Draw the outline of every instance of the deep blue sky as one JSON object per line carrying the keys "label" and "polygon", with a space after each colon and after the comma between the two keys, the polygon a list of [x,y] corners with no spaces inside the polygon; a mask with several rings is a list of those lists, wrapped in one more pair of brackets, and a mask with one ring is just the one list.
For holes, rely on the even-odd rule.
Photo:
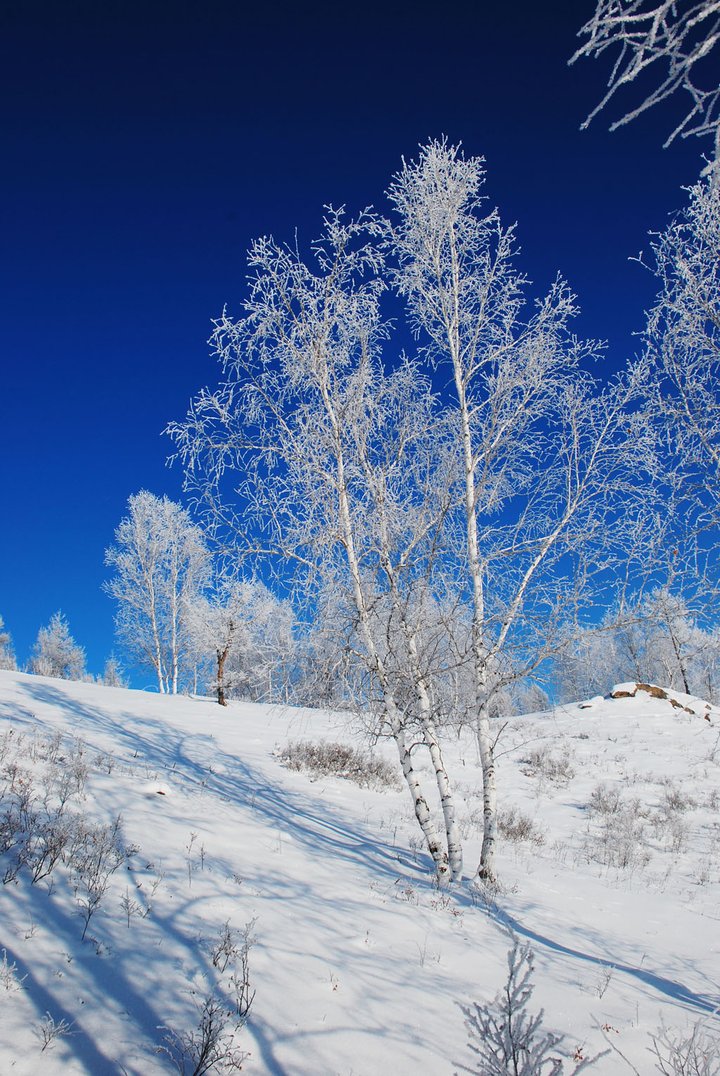
{"label": "deep blue sky", "polygon": [[578,331],[608,340],[613,364],[637,347],[632,337],[653,294],[652,278],[628,258],[647,245],[647,231],[660,228],[700,169],[701,142],[660,148],[675,116],[671,107],[610,136],[602,116],[588,133],[578,127],[598,98],[608,70],[589,61],[567,68],[578,28],[594,7],[594,0],[398,2],[347,4],[269,2],[263,7],[219,0],[132,3],[23,0],[0,13],[0,108],[2,119],[0,306],[0,512],[0,609],[24,662],[38,629],[60,607],[96,672],[113,646],[112,603],[102,594],[103,554],[131,494],[143,488],[179,499],[181,475],[164,467],[170,443],[160,435],[167,421],[183,416],[190,396],[215,375],[206,344],[212,320],[226,303],[236,310],[243,290],[245,249],[258,233],[307,240],[317,233],[322,204],[377,205],[394,170],[428,137],[444,134],[487,159],[489,195],[508,223],[517,220],[523,268],[542,290],[559,269],[577,290],[584,312]]}

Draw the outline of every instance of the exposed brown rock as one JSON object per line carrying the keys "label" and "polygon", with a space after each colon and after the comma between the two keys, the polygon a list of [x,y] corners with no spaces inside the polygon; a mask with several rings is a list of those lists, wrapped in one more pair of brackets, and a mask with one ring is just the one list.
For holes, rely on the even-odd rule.
{"label": "exposed brown rock", "polygon": [[645,692],[654,698],[668,700],[668,693],[663,689],[654,685],[642,683],[637,683],[636,690]]}

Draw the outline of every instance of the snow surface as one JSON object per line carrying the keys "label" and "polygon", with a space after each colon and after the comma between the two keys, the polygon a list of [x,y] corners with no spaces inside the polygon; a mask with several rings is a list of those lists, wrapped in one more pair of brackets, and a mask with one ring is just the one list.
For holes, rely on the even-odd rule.
{"label": "snow surface", "polygon": [[[168,1058],[156,1052],[168,1027],[186,1031],[198,1023],[198,1002],[217,978],[210,949],[226,921],[239,930],[252,922],[251,977],[256,994],[248,1024],[239,1034],[247,1073],[373,1076],[474,1071],[461,1005],[490,1001],[505,982],[509,927],[531,943],[535,954],[533,1010],[545,1008],[544,1027],[565,1034],[568,1053],[596,1054],[612,1041],[641,1074],[654,1071],[649,1038],[661,1025],[687,1029],[701,1017],[716,1025],[720,994],[720,789],[720,720],[718,711],[685,696],[671,695],[694,713],[640,691],[632,698],[600,699],[512,720],[499,736],[498,761],[500,801],[529,815],[545,842],[502,840],[499,855],[502,891],[488,900],[470,882],[479,850],[480,772],[472,739],[450,737],[446,750],[466,842],[466,883],[443,893],[434,886],[405,791],[371,791],[339,778],[314,779],[284,767],[276,754],[289,740],[324,739],[360,744],[346,717],[323,712],[162,696],[0,671],[0,742],[22,742],[22,762],[30,769],[43,767],[41,742],[57,732],[80,741],[91,769],[79,808],[87,818],[107,822],[121,814],[123,839],[139,848],[115,875],[82,943],[82,920],[63,868],[35,886],[25,877],[0,887],[0,960],[16,969],[0,978],[0,1073],[26,1074],[125,1073],[136,1076],[173,1071]],[[603,838],[603,817],[587,807],[598,785],[622,793],[613,824],[625,834],[620,843]],[[58,1036],[43,1050],[39,1026],[46,1014],[72,1024],[72,1036]],[[590,1070],[601,1074],[631,1071],[614,1050]],[[395,747],[388,742],[376,749],[390,761]],[[129,900],[139,909],[127,918]]]}

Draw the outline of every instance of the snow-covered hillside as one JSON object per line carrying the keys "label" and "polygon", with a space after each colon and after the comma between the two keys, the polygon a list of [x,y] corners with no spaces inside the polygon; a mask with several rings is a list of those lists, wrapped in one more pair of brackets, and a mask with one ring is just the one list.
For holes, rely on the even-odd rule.
{"label": "snow-covered hillside", "polygon": [[[490,1002],[505,982],[509,929],[531,943],[535,956],[533,1011],[545,1008],[544,1027],[565,1034],[565,1053],[579,1057],[610,1050],[592,1072],[655,1072],[650,1037],[661,1025],[685,1031],[703,1017],[714,1028],[720,1003],[720,713],[684,696],[604,698],[510,721],[497,745],[503,838],[499,856],[502,890],[491,900],[470,883],[479,849],[479,770],[472,740],[451,741],[445,752],[459,792],[469,880],[455,890],[437,891],[422,853],[406,791],[363,787],[337,777],[313,778],[285,767],[278,755],[289,741],[328,740],[363,746],[343,717],[310,711],[174,698],[3,672],[0,676],[0,823],[23,797],[49,819],[59,797],[66,800],[65,818],[84,830],[85,852],[105,852],[99,870],[59,865],[34,885],[26,869],[0,887],[0,1072],[146,1076],[182,1068],[181,1043],[190,1051],[205,999],[242,982],[244,937],[249,936],[250,1017],[235,1039],[247,1073],[375,1076],[379,1073],[436,1075],[478,1070],[460,1006]],[[0,857],[0,874],[12,874],[13,848]],[[393,763],[392,743],[376,750]]]}

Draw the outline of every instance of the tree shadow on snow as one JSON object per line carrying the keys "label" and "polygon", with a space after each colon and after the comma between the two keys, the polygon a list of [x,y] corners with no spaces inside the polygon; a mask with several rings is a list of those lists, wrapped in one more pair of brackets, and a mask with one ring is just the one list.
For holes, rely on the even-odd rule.
{"label": "tree shadow on snow", "polygon": [[525,925],[512,915],[495,904],[490,904],[487,909],[489,915],[492,920],[512,934],[528,940],[545,949],[596,967],[622,973],[642,983],[655,991],[693,1011],[712,1015],[717,1014],[720,1007],[720,996],[698,993],[681,983],[646,968],[628,964],[609,958],[599,957],[568,946],[536,931]]}
{"label": "tree shadow on snow", "polygon": [[[222,750],[212,735],[202,732],[187,734],[161,720],[128,713],[114,715],[65,694],[60,687],[40,681],[23,683],[24,690],[35,701],[59,707],[79,722],[72,732],[82,739],[84,725],[110,734],[127,752],[124,762],[134,766],[140,762],[157,771],[171,784],[175,775],[181,778],[185,789],[218,797],[231,805],[250,810],[316,855],[322,851],[367,871],[375,881],[382,879],[395,884],[400,872],[399,851],[373,835],[366,838],[334,806],[269,783],[265,776],[237,756]],[[428,856],[426,864],[411,865],[419,876],[432,868]]]}
{"label": "tree shadow on snow", "polygon": [[[63,690],[62,686],[35,679],[20,685],[30,702],[59,708],[68,723],[67,734],[92,741],[92,731],[110,736],[121,756],[113,755],[117,762],[135,771],[142,766],[157,772],[170,788],[176,779],[183,792],[211,798],[249,810],[315,855],[342,861],[365,872],[369,881],[396,884],[412,872],[416,884],[430,886],[431,861],[400,862],[401,851],[370,836],[366,838],[335,807],[281,786],[276,786],[251,765],[220,748],[210,733],[183,731],[157,718],[116,711],[81,701]],[[157,1006],[161,999],[133,981],[133,949],[126,954],[118,948],[106,963],[89,951],[80,958],[85,974],[94,979],[98,994],[118,1002],[150,1048],[164,1020]],[[176,923],[181,911],[185,912],[194,898],[188,894],[187,900],[167,912],[155,901],[151,918],[161,935],[184,949],[188,963],[200,969],[208,957]],[[72,939],[77,952],[78,920],[54,900],[48,903],[47,894],[28,885],[26,895],[30,905],[35,905],[37,918],[51,917],[54,937]],[[107,1058],[88,1033],[63,1041],[63,1047],[99,1076],[116,1071],[117,1063]],[[259,1019],[251,1019],[247,1029],[269,1074],[284,1076],[284,1070]],[[29,992],[39,1014],[47,1010],[64,1017],[65,1012],[48,990],[35,982]],[[272,892],[282,892],[283,876],[268,864],[251,863],[259,883]],[[284,879],[288,901],[307,894],[301,880]],[[344,921],[353,922],[358,910],[345,900]],[[325,913],[322,903],[305,901],[321,920]],[[214,857],[214,863],[231,875],[233,864]],[[51,715],[46,716],[46,729],[55,730]],[[332,898],[342,912],[342,901]],[[298,1036],[295,1028],[289,1038]]]}

